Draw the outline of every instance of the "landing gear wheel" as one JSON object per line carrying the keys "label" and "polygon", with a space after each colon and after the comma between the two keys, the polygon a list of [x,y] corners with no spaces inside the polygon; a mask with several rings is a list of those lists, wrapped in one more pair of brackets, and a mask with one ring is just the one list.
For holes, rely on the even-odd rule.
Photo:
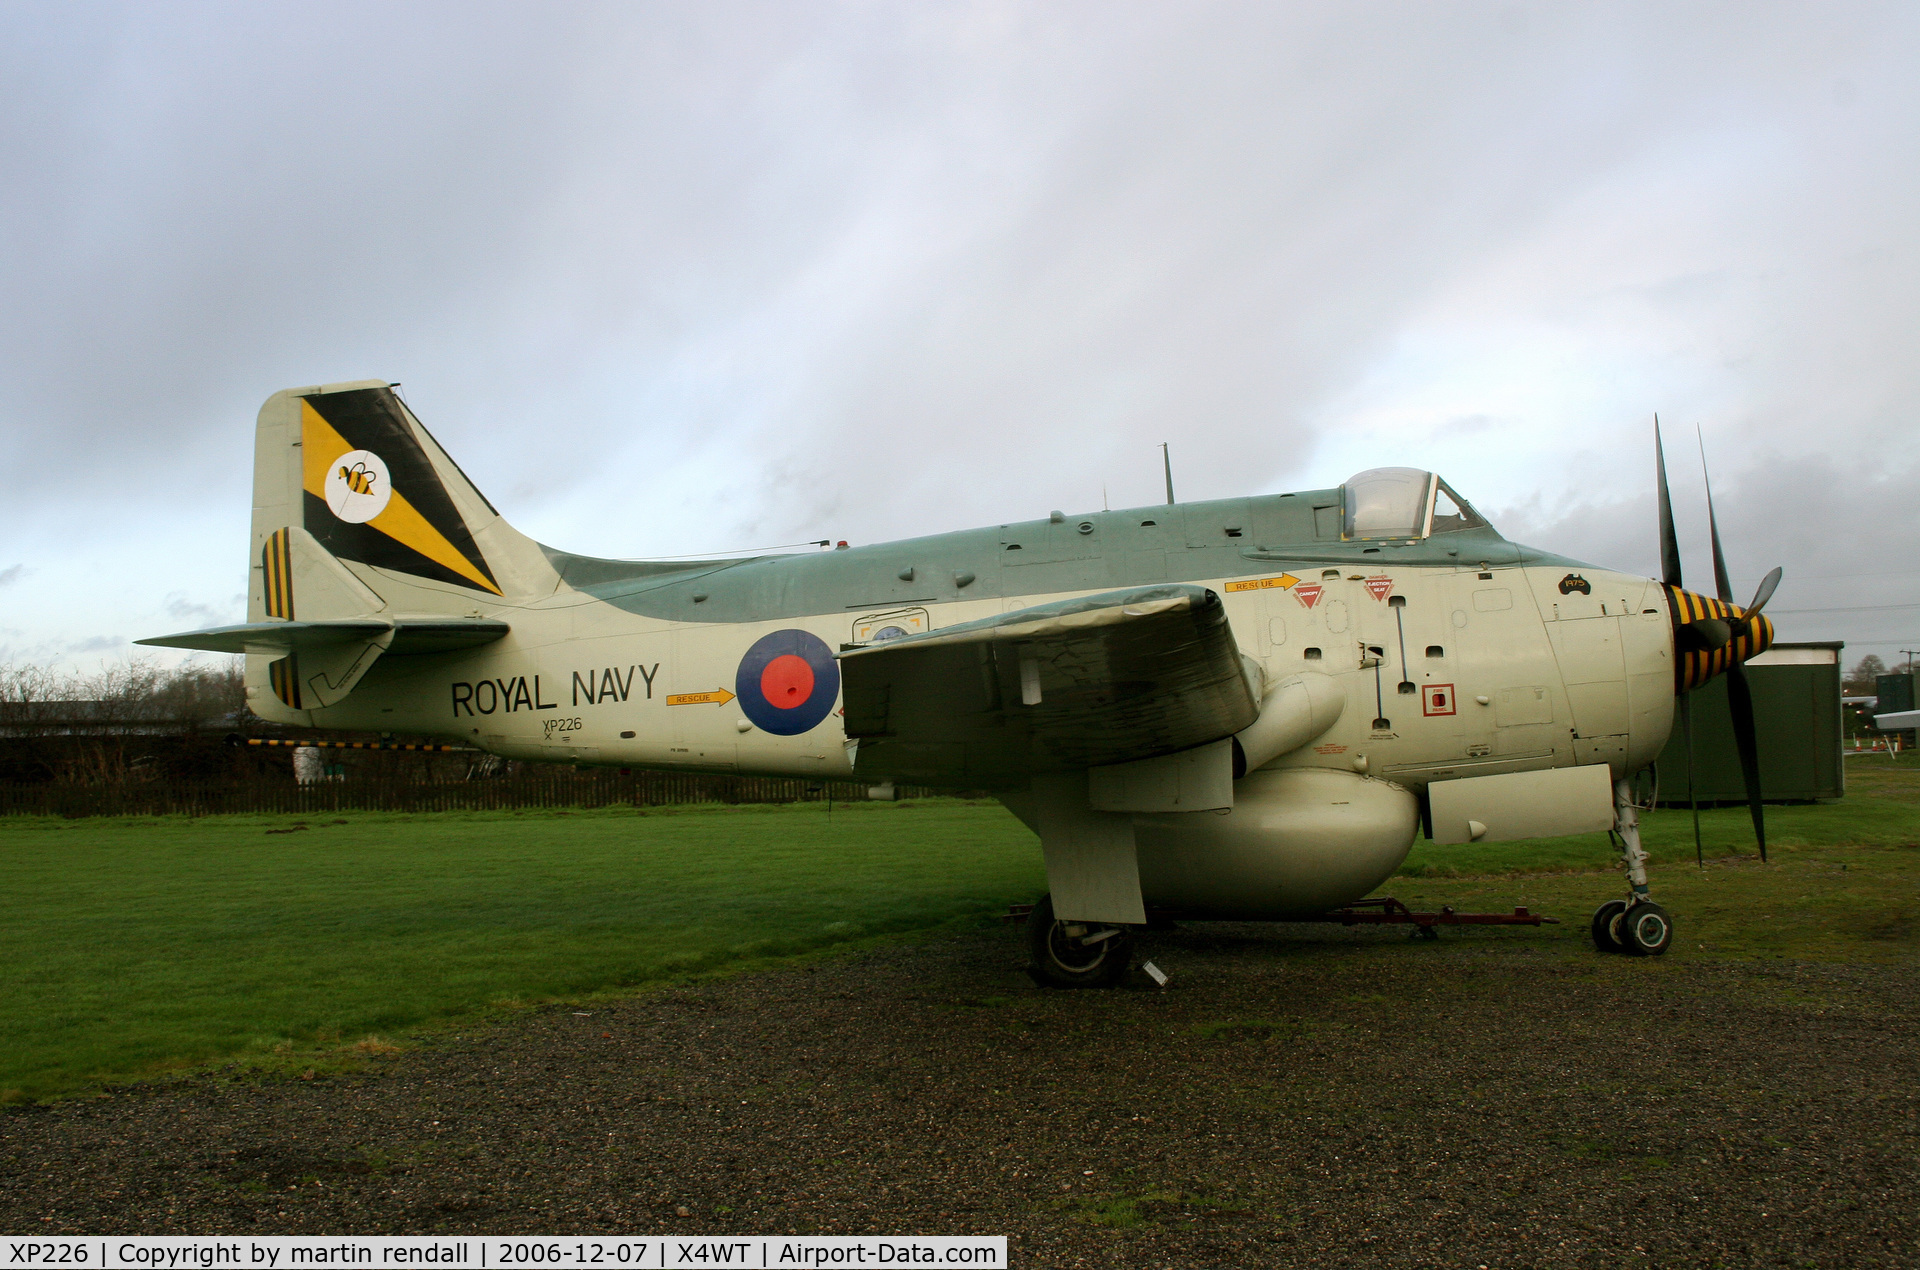
{"label": "landing gear wheel", "polygon": [[1625,951],[1635,956],[1656,956],[1664,954],[1669,946],[1673,935],[1672,921],[1667,911],[1659,905],[1650,901],[1640,901],[1628,908],[1620,921],[1619,926]]}
{"label": "landing gear wheel", "polygon": [[1594,914],[1591,925],[1591,937],[1597,951],[1619,954],[1627,952],[1620,920],[1627,908],[1626,900],[1615,899],[1602,904]]}
{"label": "landing gear wheel", "polygon": [[1050,894],[1040,900],[1026,918],[1025,930],[1032,961],[1030,972],[1041,985],[1062,988],[1110,987],[1118,983],[1130,969],[1133,935],[1126,927],[1090,922],[1067,922],[1056,920]]}

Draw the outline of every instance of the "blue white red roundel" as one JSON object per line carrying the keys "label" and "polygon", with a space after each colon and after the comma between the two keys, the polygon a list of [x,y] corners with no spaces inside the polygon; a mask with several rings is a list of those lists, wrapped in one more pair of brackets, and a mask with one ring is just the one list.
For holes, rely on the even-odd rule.
{"label": "blue white red roundel", "polygon": [[840,674],[831,649],[823,640],[801,629],[782,629],[759,639],[743,657],[736,673],[735,695],[748,718],[761,729],[776,735],[797,735],[815,727],[832,711],[840,685]]}

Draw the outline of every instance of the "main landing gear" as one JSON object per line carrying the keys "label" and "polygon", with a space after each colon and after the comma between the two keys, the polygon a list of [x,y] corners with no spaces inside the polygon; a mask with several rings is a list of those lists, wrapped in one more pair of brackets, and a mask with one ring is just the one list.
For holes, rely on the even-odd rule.
{"label": "main landing gear", "polygon": [[1133,933],[1124,926],[1056,920],[1050,894],[1040,900],[1025,917],[1025,932],[1032,959],[1030,974],[1044,986],[1067,988],[1109,987],[1119,982],[1130,969],[1133,943]]}
{"label": "main landing gear", "polygon": [[1615,828],[1630,888],[1629,898],[1610,900],[1600,906],[1592,918],[1591,935],[1595,947],[1602,952],[1654,957],[1666,953],[1673,935],[1672,919],[1665,909],[1650,899],[1645,866],[1648,857],[1641,847],[1637,814],[1629,780],[1615,781]]}

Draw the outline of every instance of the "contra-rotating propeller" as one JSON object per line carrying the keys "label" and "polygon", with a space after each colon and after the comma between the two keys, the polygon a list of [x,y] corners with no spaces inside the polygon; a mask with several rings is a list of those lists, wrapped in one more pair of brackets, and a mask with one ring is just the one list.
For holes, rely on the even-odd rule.
{"label": "contra-rotating propeller", "polygon": [[[1658,420],[1656,415],[1656,457],[1663,577],[1672,607],[1677,662],[1675,686],[1689,755],[1689,794],[1694,804],[1697,857],[1701,855],[1697,805],[1691,761],[1691,691],[1716,675],[1727,674],[1730,715],[1748,803],[1762,861],[1768,858],[1751,688],[1743,663],[1771,645],[1774,628],[1761,612],[1779,584],[1783,571],[1776,566],[1762,581],[1751,603],[1743,609],[1734,605],[1708,479],[1706,485],[1717,601],[1684,589]],[[1706,455],[1701,441],[1703,476]]]}

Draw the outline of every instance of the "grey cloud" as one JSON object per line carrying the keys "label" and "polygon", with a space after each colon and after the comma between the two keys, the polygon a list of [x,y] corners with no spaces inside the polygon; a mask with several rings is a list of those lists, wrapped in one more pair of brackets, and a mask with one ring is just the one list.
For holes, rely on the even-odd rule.
{"label": "grey cloud", "polygon": [[[1317,470],[1360,414],[1379,463],[1429,443],[1462,457],[1447,476],[1549,536],[1646,556],[1629,529],[1643,443],[1606,419],[1670,411],[1705,422],[1718,453],[1765,453],[1806,481],[1842,479],[1830,453],[1874,454],[1891,473],[1920,462],[1905,414],[1920,377],[1904,345],[1920,314],[1916,132],[1920,14],[1908,7],[1183,5],[421,5],[16,7],[0,13],[0,251],[0,369],[10,461],[44,476],[9,491],[19,515],[69,552],[103,554],[131,536],[172,541],[179,569],[128,602],[159,612],[167,595],[221,595],[237,575],[253,410],[277,387],[387,374],[514,522],[555,545],[608,554],[665,553],[830,535],[862,541],[1027,516],[1158,498],[1158,441],[1172,441],[1182,497],[1214,497],[1340,478]],[[1832,506],[1813,488],[1762,513],[1767,535],[1821,560]],[[1600,403],[1566,389],[1502,407],[1476,398],[1540,372],[1541,347],[1584,369]],[[1482,363],[1444,400],[1420,385],[1458,368],[1413,354],[1435,335],[1473,334]],[[1498,471],[1509,428],[1543,441],[1527,472]],[[1730,515],[1765,474],[1729,458]],[[70,515],[75,484],[89,491],[86,524]]]}
{"label": "grey cloud", "polygon": [[[1818,455],[1789,462],[1764,454],[1738,470],[1716,476],[1715,506],[1736,602],[1746,603],[1769,568],[1782,566],[1785,578],[1769,607],[1782,640],[1844,640],[1862,653],[1914,642],[1920,623],[1920,532],[1912,509],[1920,505],[1920,464],[1854,466]],[[1659,572],[1656,506],[1650,469],[1643,494],[1614,501],[1553,507],[1540,500],[1493,511],[1490,518],[1511,538],[1595,563],[1656,576]],[[1687,586],[1710,595],[1715,587],[1705,505],[1697,465],[1681,462],[1670,475]]]}
{"label": "grey cloud", "polygon": [[184,594],[176,593],[165,598],[164,610],[168,617],[178,622],[210,626],[243,620],[245,598],[240,596],[237,605],[231,602],[225,606],[191,602]]}
{"label": "grey cloud", "polygon": [[125,636],[94,636],[70,644],[65,651],[70,654],[80,654],[100,652],[114,652],[124,650],[130,644]]}
{"label": "grey cloud", "polygon": [[24,564],[16,564],[0,570],[0,587],[5,587],[18,581],[26,575],[27,569]]}

